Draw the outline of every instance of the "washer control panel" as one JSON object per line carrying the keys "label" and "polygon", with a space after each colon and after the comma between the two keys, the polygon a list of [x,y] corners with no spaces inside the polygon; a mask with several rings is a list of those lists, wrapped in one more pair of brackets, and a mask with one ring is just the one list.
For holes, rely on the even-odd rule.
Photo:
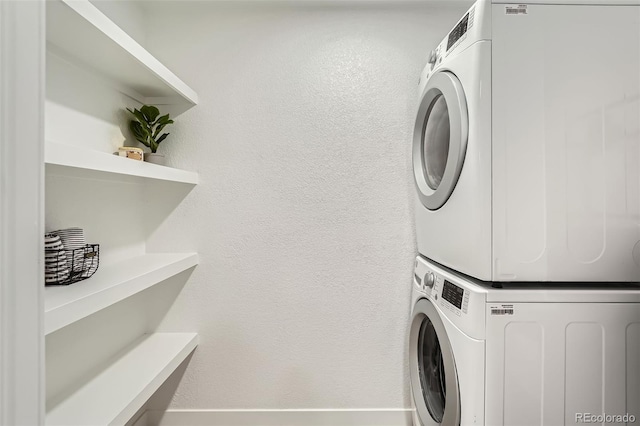
{"label": "washer control panel", "polygon": [[472,279],[460,275],[419,256],[417,257],[414,268],[414,288],[430,300],[433,305],[457,327],[471,337],[478,339],[484,338],[486,331],[484,327],[486,322],[486,307],[487,289],[479,283],[474,283]]}
{"label": "washer control panel", "polygon": [[458,309],[462,309],[462,302],[464,294],[464,289],[450,282],[451,281],[444,280],[444,283],[442,293],[442,298],[450,303]]}
{"label": "washer control panel", "polygon": [[434,284],[432,292],[432,297],[438,306],[451,312],[457,316],[460,316],[468,313],[469,300],[470,296],[470,292],[462,287],[455,284],[441,275],[434,272],[431,273],[434,275]]}
{"label": "washer control panel", "polygon": [[470,292],[461,286],[456,284],[442,275],[428,267],[424,262],[416,260],[414,274],[414,285],[422,292],[433,300],[438,306],[451,312],[458,316],[468,313]]}
{"label": "washer control panel", "polygon": [[452,311],[459,316],[463,313],[465,314],[468,312],[469,296],[470,293],[463,288],[443,278],[441,280],[442,284],[441,295],[441,306],[442,306]]}

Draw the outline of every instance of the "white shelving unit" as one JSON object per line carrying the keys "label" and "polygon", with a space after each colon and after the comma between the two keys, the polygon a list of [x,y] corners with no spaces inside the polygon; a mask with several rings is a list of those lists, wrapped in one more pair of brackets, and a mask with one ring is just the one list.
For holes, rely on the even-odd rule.
{"label": "white shelving unit", "polygon": [[74,393],[59,403],[46,414],[46,424],[70,426],[75,425],[110,425],[125,424],[143,405],[148,399],[197,346],[197,333],[153,333],[143,337],[121,353],[113,363]]}
{"label": "white shelving unit", "polygon": [[100,172],[118,175],[124,180],[128,178],[143,178],[177,182],[196,185],[198,181],[198,173],[162,166],[141,161],[137,161],[115,155],[47,141],[45,145],[45,163],[48,171],[78,177],[91,177]]}
{"label": "white shelving unit", "polygon": [[180,103],[195,105],[199,101],[196,92],[187,85],[124,31],[87,0],[49,0],[47,4],[47,44],[50,52],[91,69],[100,74],[105,76],[127,90],[134,98],[144,104],[175,104]]}
{"label": "white shelving unit", "polygon": [[81,282],[67,286],[53,286],[45,288],[45,334],[51,333],[135,294],[198,264],[198,255],[194,253],[175,254],[169,253],[158,254],[148,254],[122,262],[99,268],[97,272],[90,278]]}
{"label": "white shelving unit", "polygon": [[[48,341],[47,365],[62,365],[62,370],[54,369],[55,380],[48,381],[46,425],[91,425],[126,424],[198,344],[197,335],[193,333],[154,333],[145,335],[124,350],[120,347],[144,331],[134,331],[128,340],[105,340],[105,346],[120,354],[108,361],[100,360],[92,361],[90,344],[71,327],[60,333],[55,332],[136,294],[197,265],[198,253],[146,253],[149,235],[142,232],[125,234],[128,229],[112,226],[120,215],[139,230],[145,221],[147,197],[163,197],[165,188],[172,190],[192,189],[171,183],[195,185],[199,182],[198,173],[131,160],[108,153],[113,141],[108,139],[126,126],[116,114],[127,106],[123,102],[170,106],[171,111],[183,112],[198,103],[197,93],[186,84],[88,0],[47,0],[46,5],[47,50],[56,66],[47,68],[47,81],[53,90],[45,105],[52,113],[46,128],[45,159],[47,190],[52,194],[46,215],[48,222],[73,227],[78,220],[90,235],[98,235],[111,243],[101,247],[102,254],[113,247],[136,247],[133,257],[123,262],[101,265],[93,277],[67,286],[45,288],[45,334]],[[76,338],[75,354],[95,364],[78,366],[72,362],[63,363],[68,345],[60,344],[66,339]],[[79,83],[76,75],[87,76],[97,84],[95,93],[86,82]],[[119,197],[120,185],[123,193],[145,193],[145,198]],[[163,219],[172,209],[153,210],[154,219]],[[89,150],[83,143],[84,135],[95,137]],[[105,195],[104,199],[87,197],[87,191],[92,191],[90,195]],[[145,192],[149,181],[154,181],[153,190]],[[96,326],[88,321],[82,332]]]}

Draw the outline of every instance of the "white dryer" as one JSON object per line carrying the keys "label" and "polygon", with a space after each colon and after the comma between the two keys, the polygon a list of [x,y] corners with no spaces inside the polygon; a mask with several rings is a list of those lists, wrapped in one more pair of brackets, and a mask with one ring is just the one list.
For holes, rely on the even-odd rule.
{"label": "white dryer", "polygon": [[410,381],[415,408],[414,421],[415,426],[440,425],[454,426],[481,425],[570,425],[587,423],[632,424],[640,421],[640,285],[628,283],[619,286],[593,287],[493,284],[505,288],[494,288],[418,257],[416,261],[413,289],[409,355]]}
{"label": "white dryer", "polygon": [[413,165],[417,191],[416,220],[418,250],[425,257],[483,281],[600,282],[640,281],[640,62],[640,3],[636,0],[568,0],[556,5],[548,1],[531,1],[516,5],[497,1],[477,1],[432,53],[419,81],[420,102],[413,136]]}

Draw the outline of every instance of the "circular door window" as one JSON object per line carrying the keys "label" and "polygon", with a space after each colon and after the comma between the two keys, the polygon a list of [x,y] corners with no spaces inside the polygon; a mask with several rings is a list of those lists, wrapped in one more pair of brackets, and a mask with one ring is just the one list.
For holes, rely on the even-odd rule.
{"label": "circular door window", "polygon": [[444,366],[440,344],[433,323],[426,317],[420,327],[418,342],[418,362],[419,376],[424,399],[429,413],[436,423],[441,423],[443,418],[446,400],[446,387]]}
{"label": "circular door window", "polygon": [[437,190],[442,180],[446,167],[447,160],[449,155],[450,133],[450,126],[449,113],[446,101],[442,94],[438,93],[431,104],[424,127],[422,149],[424,172],[428,185],[432,190]]}
{"label": "circular door window", "polygon": [[459,80],[451,72],[443,71],[431,76],[425,88],[421,103],[419,107],[414,131],[413,152],[414,176],[419,196],[423,204],[430,210],[437,210],[445,204],[451,195],[459,178],[464,160],[468,137],[468,116],[465,96]]}
{"label": "circular door window", "polygon": [[423,426],[440,425],[460,425],[460,415],[459,391],[453,353],[442,322],[436,309],[428,299],[422,299],[415,304],[410,334],[410,376],[412,392],[417,414]]}

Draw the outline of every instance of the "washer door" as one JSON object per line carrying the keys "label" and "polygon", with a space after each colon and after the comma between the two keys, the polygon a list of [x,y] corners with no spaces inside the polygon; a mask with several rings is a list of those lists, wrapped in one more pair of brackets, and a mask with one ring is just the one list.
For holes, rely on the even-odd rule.
{"label": "washer door", "polygon": [[455,75],[447,71],[440,71],[429,77],[418,112],[414,130],[413,147],[413,159],[414,175],[419,197],[423,205],[430,210],[437,210],[446,203],[454,189],[462,169],[468,140],[468,116],[466,100],[462,86]]}
{"label": "washer door", "polygon": [[418,418],[424,426],[436,425],[459,426],[460,422],[459,386],[452,349],[441,319],[436,309],[428,299],[421,299],[415,304],[410,333],[410,376],[412,392]]}

